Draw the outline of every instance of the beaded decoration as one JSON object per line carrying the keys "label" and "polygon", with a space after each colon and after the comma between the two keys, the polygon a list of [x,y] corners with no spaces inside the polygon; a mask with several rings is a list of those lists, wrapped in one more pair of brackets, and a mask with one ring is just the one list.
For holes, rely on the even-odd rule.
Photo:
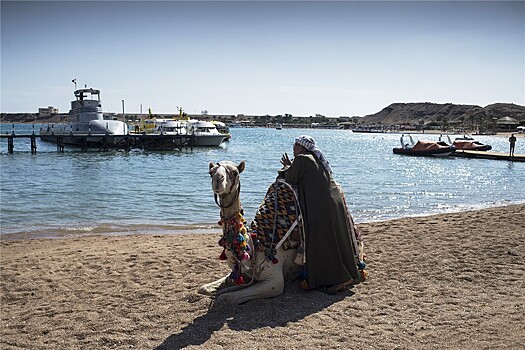
{"label": "beaded decoration", "polygon": [[242,209],[237,214],[229,218],[221,220],[217,223],[223,228],[223,234],[218,243],[218,244],[224,248],[219,258],[222,260],[226,260],[226,256],[225,251],[228,250],[233,254],[235,261],[230,277],[235,284],[239,285],[245,283],[244,279],[241,272],[240,261],[247,261],[251,259],[250,253],[250,247],[248,243],[249,237],[245,226],[246,222],[243,216]]}

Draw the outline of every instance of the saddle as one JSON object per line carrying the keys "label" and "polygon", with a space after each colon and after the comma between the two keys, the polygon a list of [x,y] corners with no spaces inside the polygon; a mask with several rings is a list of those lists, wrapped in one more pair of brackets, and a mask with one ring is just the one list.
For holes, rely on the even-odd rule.
{"label": "saddle", "polygon": [[262,203],[259,207],[252,222],[251,221],[250,227],[256,248],[263,249],[271,253],[282,245],[284,250],[297,248],[302,245],[304,234],[302,216],[296,192],[293,187],[282,179],[277,179],[268,189]]}

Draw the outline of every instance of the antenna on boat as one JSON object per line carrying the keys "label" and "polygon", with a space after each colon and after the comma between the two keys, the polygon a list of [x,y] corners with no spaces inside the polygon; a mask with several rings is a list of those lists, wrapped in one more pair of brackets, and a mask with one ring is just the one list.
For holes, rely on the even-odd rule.
{"label": "antenna on boat", "polygon": [[73,82],[75,86],[75,90],[77,90],[77,86],[76,79],[75,77],[72,81]]}
{"label": "antenna on boat", "polygon": [[179,112],[179,120],[189,120],[190,118],[186,116],[185,115],[184,111],[182,107],[177,106],[177,108]]}
{"label": "antenna on boat", "polygon": [[140,104],[140,114],[139,121],[139,125],[142,125],[143,124],[142,109],[142,104]]}

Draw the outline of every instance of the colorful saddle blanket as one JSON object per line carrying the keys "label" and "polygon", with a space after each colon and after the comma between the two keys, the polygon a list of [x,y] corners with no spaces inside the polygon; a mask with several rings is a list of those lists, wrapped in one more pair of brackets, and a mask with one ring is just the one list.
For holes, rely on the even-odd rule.
{"label": "colorful saddle blanket", "polygon": [[266,249],[275,249],[277,245],[296,221],[299,221],[293,229],[286,240],[282,243],[283,249],[288,249],[297,248],[301,243],[303,234],[300,208],[296,193],[292,186],[279,178],[269,187],[262,203],[258,209],[254,218],[250,226],[252,233],[252,237],[256,235],[258,242],[257,246],[261,245]]}

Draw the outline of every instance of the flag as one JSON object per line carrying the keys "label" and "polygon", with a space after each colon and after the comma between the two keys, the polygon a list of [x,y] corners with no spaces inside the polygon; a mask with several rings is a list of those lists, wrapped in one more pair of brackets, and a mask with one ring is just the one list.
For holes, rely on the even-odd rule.
{"label": "flag", "polygon": [[76,84],[76,78],[72,80],[72,83]]}

